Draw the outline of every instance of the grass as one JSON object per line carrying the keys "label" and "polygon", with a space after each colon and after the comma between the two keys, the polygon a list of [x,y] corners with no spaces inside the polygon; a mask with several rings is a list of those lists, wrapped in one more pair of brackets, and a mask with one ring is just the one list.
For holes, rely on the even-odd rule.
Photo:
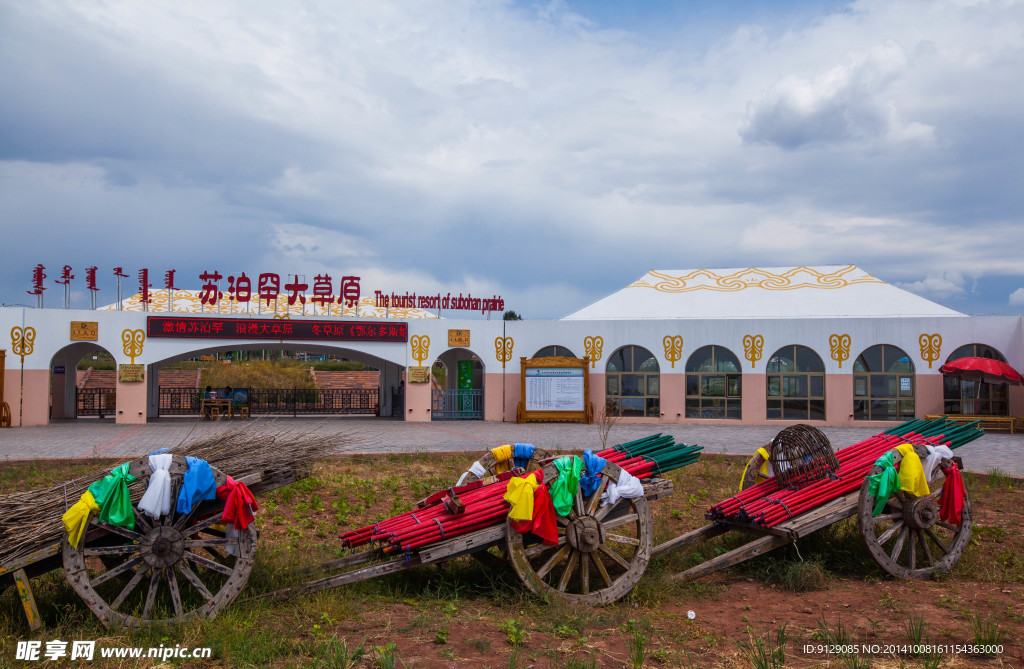
{"label": "grass", "polygon": [[[511,568],[489,569],[468,556],[443,566],[414,569],[283,602],[260,602],[245,598],[309,579],[294,570],[341,556],[336,534],[384,517],[449,484],[477,455],[393,455],[368,457],[348,456],[317,463],[309,478],[262,496],[257,521],[261,531],[255,566],[241,598],[212,621],[193,620],[172,629],[106,631],[86,609],[58,570],[32,580],[46,626],[39,633],[29,633],[12,588],[0,595],[0,667],[11,656],[15,639],[104,639],[108,645],[158,646],[164,636],[181,645],[212,646],[215,659],[227,667],[347,667],[361,649],[360,666],[418,666],[454,662],[491,666],[585,667],[596,666],[753,666],[725,631],[702,623],[701,609],[736,606],[736,618],[749,615],[749,632],[735,634],[755,662],[778,662],[780,631],[791,642],[849,643],[863,628],[850,628],[865,612],[890,624],[876,635],[884,639],[925,637],[923,616],[900,612],[898,595],[881,601],[888,582],[864,550],[854,522],[844,522],[799,540],[799,551],[784,547],[732,568],[720,577],[679,584],[668,576],[723,553],[748,539],[736,532],[653,560],[639,583],[621,602],[602,608],[575,607],[560,600],[545,601],[527,592]],[[748,580],[775,585],[783,597],[798,597],[848,581],[883,579],[873,598],[880,606],[839,618],[832,611],[808,631],[793,624],[784,630],[760,618],[756,601],[753,607],[729,599],[729,583]],[[704,505],[733,493],[743,465],[726,458],[712,457],[670,475],[677,493],[651,504],[656,543],[704,525]],[[1024,585],[1024,570],[1016,556],[1024,553],[1024,539],[1014,532],[999,532],[997,520],[987,519],[960,564],[944,581],[952,588],[975,582]],[[6,463],[0,467],[0,493],[32,488],[119,464],[115,461]],[[959,639],[1006,640],[1017,623],[1012,612],[999,619],[981,614],[959,617],[950,597],[949,617]],[[981,484],[970,490],[976,509],[985,508],[995,494],[1019,507],[1024,490],[999,484],[986,490]],[[866,666],[870,658],[835,658],[834,666]],[[698,610],[696,621],[684,619],[687,608]],[[929,596],[941,604],[950,589]],[[915,660],[934,667],[934,657]]]}

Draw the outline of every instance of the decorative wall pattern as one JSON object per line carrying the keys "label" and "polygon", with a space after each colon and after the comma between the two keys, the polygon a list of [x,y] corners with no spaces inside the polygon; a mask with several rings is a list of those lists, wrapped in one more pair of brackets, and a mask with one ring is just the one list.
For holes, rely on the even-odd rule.
{"label": "decorative wall pattern", "polygon": [[585,355],[589,357],[593,368],[596,366],[596,362],[602,358],[603,338],[599,336],[594,337],[590,336],[584,337],[584,347]]}
{"label": "decorative wall pattern", "polygon": [[502,367],[505,368],[506,363],[511,360],[514,343],[513,337],[498,337],[495,339],[496,359],[502,363]]}
{"label": "decorative wall pattern", "polygon": [[430,339],[428,335],[413,335],[410,339],[411,355],[418,365],[422,366],[423,362],[429,357],[429,353]]}
{"label": "decorative wall pattern", "polygon": [[756,362],[761,359],[763,351],[764,339],[761,334],[753,335],[748,335],[743,337],[744,356],[751,364],[752,369],[756,367]]}
{"label": "decorative wall pattern", "polygon": [[841,363],[849,358],[851,343],[851,338],[849,334],[832,334],[829,339],[830,351],[830,355],[832,359],[838,362],[839,368],[843,367]]}
{"label": "decorative wall pattern", "polygon": [[683,345],[684,341],[682,336],[677,335],[675,336],[665,336],[663,342],[665,357],[671,364],[671,367],[674,368],[674,364],[681,359]]}
{"label": "decorative wall pattern", "polygon": [[[852,264],[831,272],[823,272],[806,266],[796,267],[779,274],[772,273],[758,268],[748,268],[729,275],[720,275],[713,271],[704,269],[694,270],[684,275],[674,276],[661,272],[654,271],[630,285],[629,288],[647,288],[668,293],[679,293],[703,290],[733,292],[751,288],[760,288],[768,290],[793,290],[805,288],[836,289],[855,284],[884,282],[864,272]],[[848,276],[854,272],[858,273],[853,276]]]}
{"label": "decorative wall pattern", "polygon": [[20,356],[21,363],[24,364],[24,358],[33,353],[36,334],[35,328],[29,326],[24,328],[15,326],[11,329],[12,348],[12,352],[16,355]]}
{"label": "decorative wall pattern", "polygon": [[919,340],[920,351],[922,359],[928,362],[929,368],[932,368],[933,363],[939,359],[941,352],[942,338],[940,334],[921,334]]}
{"label": "decorative wall pattern", "polygon": [[142,355],[144,342],[146,338],[145,332],[140,329],[134,330],[126,329],[122,331],[122,336],[123,351],[124,355],[131,358],[131,364],[135,364],[135,358]]}

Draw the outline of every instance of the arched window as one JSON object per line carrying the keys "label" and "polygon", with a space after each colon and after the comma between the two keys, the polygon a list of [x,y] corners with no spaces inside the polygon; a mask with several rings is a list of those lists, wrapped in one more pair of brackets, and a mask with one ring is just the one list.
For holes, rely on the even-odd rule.
{"label": "arched window", "polygon": [[[960,379],[944,375],[944,413],[953,414],[1009,416],[1008,384],[993,384]],[[1006,362],[1005,358],[998,350],[983,344],[968,344],[957,349],[947,358],[946,363],[964,357],[981,357],[993,359],[1002,362]]]}
{"label": "arched window", "polygon": [[616,350],[608,360],[606,370],[606,410],[609,415],[624,416],[641,416],[656,417],[660,416],[660,383],[659,366],[655,357],[646,349],[636,346],[627,346]]}
{"label": "arched window", "polygon": [[876,345],[867,349],[856,359],[853,369],[854,394],[853,411],[855,420],[906,420],[914,417],[914,366],[908,355],[897,347],[889,345]]}
{"label": "arched window", "polygon": [[694,352],[687,361],[686,370],[686,418],[716,418],[741,419],[741,368],[737,357],[725,347],[710,345],[701,348]]}
{"label": "arched window", "polygon": [[774,353],[767,363],[767,419],[816,420],[825,420],[825,368],[821,359],[812,349],[798,345],[790,345],[782,348]]}
{"label": "arched window", "polygon": [[571,350],[565,347],[557,345],[543,347],[532,356],[534,359],[546,357],[576,357]]}

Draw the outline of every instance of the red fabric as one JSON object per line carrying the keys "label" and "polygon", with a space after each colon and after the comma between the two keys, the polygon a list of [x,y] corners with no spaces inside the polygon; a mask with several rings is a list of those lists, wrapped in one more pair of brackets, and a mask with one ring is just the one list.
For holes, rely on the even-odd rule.
{"label": "red fabric", "polygon": [[219,486],[216,491],[217,498],[225,501],[225,506],[221,520],[226,523],[231,523],[239,530],[245,530],[254,519],[253,511],[259,509],[254,496],[244,483],[235,481],[232,477],[227,476],[225,485]]}
{"label": "red fabric", "polygon": [[1006,382],[1017,385],[1024,383],[1024,378],[1013,368],[1007,364],[993,359],[977,357],[966,357],[951,361],[940,368],[941,374],[972,380],[979,380],[994,383]]}
{"label": "red fabric", "polygon": [[544,545],[558,545],[558,536],[555,510],[547,486],[543,484],[543,471],[539,469],[533,472],[539,484],[534,493],[534,515],[531,521],[510,521],[513,528],[521,534],[531,532],[542,539]]}
{"label": "red fabric", "polygon": [[962,520],[962,512],[964,504],[965,491],[960,472],[955,464],[948,469],[941,470],[946,476],[940,499],[940,517],[943,521],[956,525],[960,525]]}

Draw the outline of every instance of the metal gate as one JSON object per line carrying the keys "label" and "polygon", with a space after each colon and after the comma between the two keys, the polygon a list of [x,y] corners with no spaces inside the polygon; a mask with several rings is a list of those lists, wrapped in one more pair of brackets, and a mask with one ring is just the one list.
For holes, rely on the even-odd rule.
{"label": "metal gate", "polygon": [[444,390],[432,389],[431,414],[432,420],[483,419],[483,389],[466,390],[456,389]]}
{"label": "metal gate", "polygon": [[116,413],[116,388],[76,388],[76,417],[91,416],[105,417]]}

